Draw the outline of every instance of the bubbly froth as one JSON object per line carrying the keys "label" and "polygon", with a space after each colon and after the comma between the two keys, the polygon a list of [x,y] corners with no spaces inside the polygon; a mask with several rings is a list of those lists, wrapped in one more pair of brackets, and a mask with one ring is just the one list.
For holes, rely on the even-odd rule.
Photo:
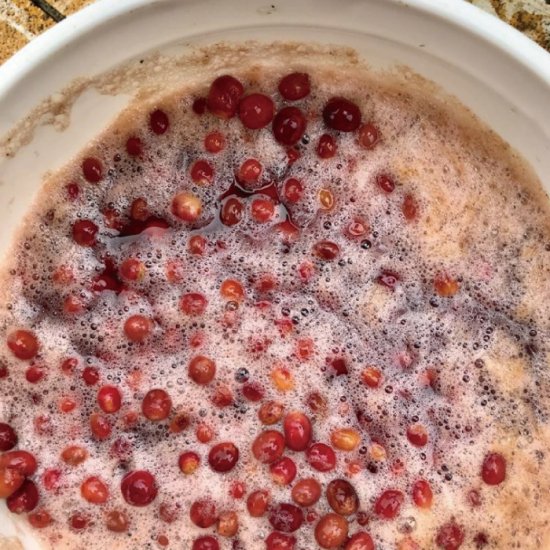
{"label": "bubbly froth", "polygon": [[[14,427],[19,447],[36,455],[39,467],[30,477],[41,497],[31,514],[46,511],[53,521],[38,531],[54,548],[191,547],[202,536],[215,536],[221,548],[276,548],[271,531],[295,540],[295,548],[329,547],[325,532],[330,521],[350,535],[367,531],[378,548],[543,548],[550,536],[546,519],[535,510],[548,500],[548,368],[550,232],[547,200],[503,143],[458,107],[424,97],[422,84],[373,73],[359,67],[337,70],[313,63],[285,69],[267,64],[233,74],[247,93],[262,93],[273,101],[275,116],[289,106],[299,109],[308,123],[296,142],[270,123],[259,129],[244,128],[241,115],[225,117],[226,104],[203,109],[196,99],[208,97],[212,79],[135,105],[47,186],[16,245],[17,261],[7,278],[2,314],[3,366],[0,420]],[[295,100],[286,99],[279,80],[293,70],[309,73],[311,92]],[[313,477],[321,486],[321,498],[311,506],[298,506],[291,493],[298,482]],[[355,126],[352,111],[343,122],[326,110],[333,97],[346,98],[360,110],[361,123]],[[150,472],[155,480],[131,497],[121,484],[128,473]],[[312,433],[301,448],[302,427],[289,436],[288,413],[305,413]],[[30,357],[29,342],[10,347],[9,337],[16,329],[31,331],[40,345]],[[247,505],[251,492],[268,491],[268,510],[257,518]],[[257,438],[270,429],[281,433],[286,449],[279,452],[275,435],[266,451]],[[69,444],[83,448],[86,457],[75,465],[61,455]],[[98,489],[90,499],[82,484],[95,477],[107,488],[104,503]],[[343,479],[355,490],[349,514],[333,492],[349,491]],[[211,153],[204,139],[220,133],[224,147]],[[335,143],[320,153],[319,144],[327,134]],[[287,464],[273,466],[281,456],[292,459],[296,472]],[[502,465],[490,453],[505,458],[506,478],[500,480]],[[120,405],[114,392],[97,393],[107,385],[118,389]]]}

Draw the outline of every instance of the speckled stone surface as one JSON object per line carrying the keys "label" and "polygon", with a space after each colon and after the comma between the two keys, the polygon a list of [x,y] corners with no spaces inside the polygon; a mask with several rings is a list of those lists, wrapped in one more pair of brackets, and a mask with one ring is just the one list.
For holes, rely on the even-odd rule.
{"label": "speckled stone surface", "polygon": [[[0,0],[0,64],[30,40],[54,24],[61,17],[69,15],[95,0]],[[474,4],[489,12],[494,14],[523,32],[550,52],[550,0],[469,0]]]}

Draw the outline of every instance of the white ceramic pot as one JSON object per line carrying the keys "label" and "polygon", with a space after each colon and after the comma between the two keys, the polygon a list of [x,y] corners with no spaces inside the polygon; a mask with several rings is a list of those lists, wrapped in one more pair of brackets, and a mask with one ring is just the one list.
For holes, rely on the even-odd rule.
{"label": "white ceramic pot", "polygon": [[[546,189],[550,192],[550,55],[516,30],[461,0],[100,0],[37,38],[0,68],[0,137],[42,100],[64,88],[76,78],[99,74],[133,58],[156,51],[180,51],[197,44],[203,45],[220,40],[238,41],[252,39],[268,42],[275,40],[294,40],[347,45],[354,48],[373,65],[405,64],[455,95],[524,156],[534,168]],[[0,254],[4,254],[21,217],[29,206],[45,171],[62,165],[105,125],[127,99],[93,95],[82,99],[73,113],[71,125],[64,133],[45,128],[37,132],[33,140],[12,159],[0,158],[0,216],[2,227]],[[8,513],[2,502],[0,509],[0,536],[18,534],[28,549],[40,548],[24,524]]]}

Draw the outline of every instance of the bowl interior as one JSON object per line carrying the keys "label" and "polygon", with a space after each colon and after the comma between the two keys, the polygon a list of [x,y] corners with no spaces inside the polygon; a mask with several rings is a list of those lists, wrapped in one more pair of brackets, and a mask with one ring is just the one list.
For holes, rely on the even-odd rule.
{"label": "bowl interior", "polygon": [[[67,20],[32,43],[0,69],[0,136],[42,99],[62,89],[76,78],[94,75],[113,68],[120,63],[156,52],[180,54],[195,46],[221,41],[257,40],[264,42],[287,40],[343,45],[355,48],[370,65],[377,67],[404,65],[439,84],[459,99],[523,155],[534,168],[546,189],[550,192],[550,117],[544,116],[550,108],[550,56],[516,31],[466,3],[451,0],[400,2],[392,0],[274,0],[274,5],[255,0],[160,0],[103,0]],[[128,96],[106,96],[89,89],[78,99],[71,113],[71,124],[61,133],[49,126],[39,128],[33,139],[13,157],[0,159],[0,215],[4,223],[0,254],[5,254],[12,234],[29,206],[45,172],[65,163],[127,103]],[[0,510],[0,535],[25,534],[22,522],[15,522],[2,503]],[[39,548],[30,535],[25,535],[25,548]]]}

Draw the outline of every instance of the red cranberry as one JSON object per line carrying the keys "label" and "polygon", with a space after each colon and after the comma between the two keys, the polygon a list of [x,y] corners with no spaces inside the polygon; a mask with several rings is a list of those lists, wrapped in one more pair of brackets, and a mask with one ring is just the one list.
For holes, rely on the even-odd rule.
{"label": "red cranberry", "polygon": [[192,451],[188,451],[181,454],[178,460],[178,464],[180,469],[184,474],[189,475],[195,472],[198,467],[200,462],[200,458],[198,454]]}
{"label": "red cranberry", "polygon": [[196,221],[200,216],[202,212],[202,201],[195,195],[189,192],[184,191],[177,194],[173,199],[171,205],[171,210],[173,215],[186,222],[191,223]]}
{"label": "red cranberry", "polygon": [[73,239],[78,245],[86,247],[93,247],[96,243],[96,235],[98,231],[98,228],[96,224],[89,220],[78,220],[73,224],[72,231],[72,235]]}
{"label": "red cranberry", "polygon": [[293,504],[282,503],[273,507],[269,516],[269,521],[273,527],[276,530],[288,533],[293,532],[300,528],[304,520],[304,516],[302,510]]}
{"label": "red cranberry", "polygon": [[415,199],[412,195],[408,194],[403,198],[402,211],[405,219],[410,221],[415,219],[417,217],[418,209],[418,205]]}
{"label": "red cranberry", "polygon": [[226,119],[233,117],[236,113],[240,99],[244,91],[243,85],[235,78],[229,75],[225,75],[217,78],[212,82],[208,93],[207,102],[207,106],[210,112],[219,118]]}
{"label": "red cranberry", "polygon": [[336,97],[328,101],[323,110],[323,118],[326,125],[330,128],[344,132],[351,132],[356,130],[361,124],[361,113],[359,107],[354,103],[344,98]]}
{"label": "red cranberry", "polygon": [[267,430],[262,432],[257,436],[252,445],[252,451],[256,459],[263,463],[271,463],[281,457],[285,446],[285,441],[283,436],[280,432],[273,430]]}
{"label": "red cranberry", "polygon": [[46,371],[44,367],[37,365],[32,365],[26,370],[25,375],[26,380],[30,383],[37,383],[45,377]]}
{"label": "red cranberry", "polygon": [[205,150],[211,153],[217,153],[223,150],[225,146],[225,139],[224,135],[220,132],[214,131],[205,136],[204,143]]}
{"label": "red cranberry", "polygon": [[123,498],[128,504],[139,507],[148,505],[156,498],[158,490],[154,476],[147,471],[140,470],[136,470],[125,475],[121,482],[121,490]]}
{"label": "red cranberry", "polygon": [[97,477],[88,477],[81,485],[81,496],[87,501],[93,504],[103,504],[109,499],[109,490],[106,484]]}
{"label": "red cranberry", "polygon": [[32,480],[26,479],[18,489],[7,498],[6,503],[9,510],[13,513],[19,514],[32,511],[37,506],[39,499],[39,495],[38,490],[35,484]]}
{"label": "red cranberry", "polygon": [[317,154],[320,158],[325,159],[331,158],[335,156],[337,148],[334,138],[328,134],[323,134],[320,138],[317,147]]}
{"label": "red cranberry", "polygon": [[190,518],[193,523],[199,527],[203,528],[207,528],[213,525],[217,520],[216,506],[212,500],[208,499],[194,501],[190,509]]}
{"label": "red cranberry", "polygon": [[322,548],[331,549],[340,548],[342,544],[346,541],[348,533],[348,523],[346,519],[339,515],[334,513],[329,513],[322,517],[317,524],[314,532],[316,541]]}
{"label": "red cranberry", "polygon": [[297,107],[285,107],[278,112],[273,121],[272,129],[275,140],[284,145],[294,145],[300,140],[306,129],[306,120],[302,112]]}
{"label": "red cranberry", "polygon": [[383,492],[378,498],[375,503],[375,513],[379,516],[388,519],[393,519],[399,514],[401,506],[404,500],[404,496],[402,492],[397,490],[391,490],[391,489]]}
{"label": "red cranberry", "polygon": [[193,544],[192,550],[219,550],[220,547],[218,542],[215,537],[209,536],[204,536],[196,539]]}
{"label": "red cranberry", "polygon": [[93,367],[85,367],[82,372],[82,377],[87,386],[91,386],[96,384],[99,380],[100,376],[97,368]]}
{"label": "red cranberry", "polygon": [[108,438],[110,436],[112,429],[110,422],[107,418],[97,413],[93,413],[90,417],[90,427],[95,438],[101,440]]}
{"label": "red cranberry", "polygon": [[24,360],[32,359],[38,352],[39,344],[37,338],[31,331],[25,330],[15,330],[8,335],[7,342],[10,351],[18,358]]}
{"label": "red cranberry", "polygon": [[396,286],[400,279],[399,276],[395,272],[387,270],[383,270],[380,274],[376,279],[376,282],[381,285],[386,287],[392,291],[394,291]]}
{"label": "red cranberry", "polygon": [[42,475],[42,485],[47,491],[51,491],[56,492],[60,488],[61,482],[60,483],[62,472],[58,469],[50,468],[51,469],[46,469]]}
{"label": "red cranberry", "polygon": [[152,132],[158,135],[162,135],[168,130],[169,126],[169,120],[167,115],[163,110],[157,109],[150,114],[149,121],[149,125]]}
{"label": "red cranberry", "polygon": [[44,528],[53,523],[53,519],[49,513],[45,510],[39,510],[35,512],[28,515],[28,520],[32,527],[39,529]]}
{"label": "red cranberry", "polygon": [[314,255],[323,260],[331,261],[339,257],[340,253],[340,247],[335,243],[330,241],[324,240],[318,242],[314,245],[313,250]]}
{"label": "red cranberry", "polygon": [[123,261],[120,265],[119,270],[119,274],[120,278],[126,281],[138,281],[142,280],[145,274],[145,267],[144,263],[137,259],[133,258],[130,258]]}
{"label": "red cranberry", "polygon": [[141,156],[143,153],[143,143],[140,138],[136,137],[129,137],[126,143],[126,149],[127,153],[131,156]]}
{"label": "red cranberry", "polygon": [[24,476],[30,476],[34,474],[37,468],[37,462],[34,456],[29,452],[22,450],[12,450],[0,456],[0,468],[8,468],[16,470]]}
{"label": "red cranberry", "polygon": [[78,512],[73,514],[69,518],[69,524],[71,528],[77,531],[80,531],[86,528],[91,523],[88,517]]}
{"label": "red cranberry", "polygon": [[67,464],[72,466],[76,466],[84,462],[88,457],[88,453],[86,449],[75,445],[72,445],[67,447],[62,451],[61,456],[62,460]]}
{"label": "red cranberry", "polygon": [[425,446],[428,441],[428,434],[425,428],[422,424],[416,423],[411,425],[407,429],[407,437],[410,443],[416,446],[421,447]]}
{"label": "red cranberry", "polygon": [[142,404],[142,412],[146,418],[152,421],[158,421],[166,419],[169,416],[172,405],[171,399],[167,392],[161,389],[152,389],[144,396]]}
{"label": "red cranberry", "polygon": [[261,400],[265,395],[265,391],[262,385],[258,382],[253,381],[245,383],[242,387],[242,393],[244,397],[248,400],[253,402],[257,402]]}
{"label": "red cranberry", "polygon": [[205,238],[199,235],[195,235],[190,237],[188,245],[188,250],[190,254],[196,255],[200,255],[204,254],[206,248],[207,242]]}
{"label": "red cranberry", "polygon": [[267,198],[268,199],[253,199],[251,206],[251,215],[254,220],[259,223],[265,223],[272,219],[274,215],[275,211],[275,205],[271,199]]}
{"label": "red cranberry", "polygon": [[295,478],[297,473],[297,469],[293,460],[288,457],[282,457],[282,458],[272,463],[269,468],[272,479],[279,485],[289,485]]}
{"label": "red cranberry", "polygon": [[336,479],[329,483],[326,490],[326,495],[327,501],[332,509],[337,513],[341,515],[346,516],[353,514],[359,509],[359,498],[353,486],[347,481],[343,479]]}
{"label": "red cranberry", "polygon": [[296,149],[294,147],[290,147],[292,148],[287,149],[287,153],[288,163],[289,167],[291,165],[298,160],[301,156],[300,152]]}
{"label": "red cranberry", "polygon": [[309,464],[315,469],[322,472],[330,471],[334,469],[336,464],[336,456],[332,448],[325,444],[321,443],[315,443],[307,450],[306,457]]}
{"label": "red cranberry", "polygon": [[310,92],[310,79],[307,73],[294,72],[283,77],[279,83],[278,88],[279,92],[284,99],[291,101],[295,101],[306,97]]}
{"label": "red cranberry", "polygon": [[276,532],[272,532],[266,539],[266,550],[294,550],[296,542],[296,538],[292,535]]}
{"label": "red cranberry", "polygon": [[294,178],[289,178],[285,183],[283,187],[283,194],[286,201],[287,202],[294,204],[298,202],[302,198],[304,190],[302,183],[298,180]]}
{"label": "red cranberry", "polygon": [[69,183],[66,187],[69,199],[73,201],[77,199],[80,193],[80,189],[77,183]]}
{"label": "red cranberry", "polygon": [[351,537],[347,542],[344,550],[375,550],[374,542],[369,534],[365,532],[358,532]]}
{"label": "red cranberry", "polygon": [[202,294],[198,293],[187,293],[181,297],[180,302],[180,308],[182,312],[190,316],[199,316],[203,314],[206,309],[208,303],[206,298]]}
{"label": "red cranberry", "polygon": [[219,385],[216,389],[211,399],[214,405],[220,408],[231,406],[234,402],[233,398],[233,394],[231,390],[228,386],[224,385]]}
{"label": "red cranberry", "polygon": [[258,93],[253,93],[241,99],[239,106],[239,117],[242,123],[246,128],[253,129],[259,129],[268,125],[273,118],[274,112],[274,103],[268,96]]}
{"label": "red cranberry", "polygon": [[0,498],[5,499],[9,497],[17,491],[23,484],[25,480],[24,474],[13,468],[2,466],[0,466]]}
{"label": "red cranberry", "polygon": [[358,136],[358,141],[361,146],[366,149],[371,149],[378,143],[379,139],[379,133],[378,129],[372,123],[367,123],[359,129]]}
{"label": "red cranberry", "polygon": [[384,192],[388,193],[392,193],[395,188],[395,183],[393,179],[389,175],[385,174],[379,174],[376,178],[376,183]]}
{"label": "red cranberry", "polygon": [[188,371],[189,376],[196,384],[205,385],[212,381],[216,372],[216,366],[215,362],[207,357],[199,355],[192,358],[189,364]]}
{"label": "red cranberry", "polygon": [[263,168],[261,164],[258,160],[254,159],[248,159],[243,162],[238,171],[236,175],[237,178],[240,183],[245,185],[252,186],[257,183],[261,175]]}
{"label": "red cranberry", "polygon": [[312,430],[310,421],[306,415],[297,411],[293,411],[286,415],[283,424],[283,428],[285,436],[285,443],[288,448],[294,451],[304,451],[308,446],[311,440],[311,434]]}
{"label": "red cranberry", "polygon": [[121,511],[117,510],[113,510],[108,512],[105,519],[105,524],[108,530],[114,532],[118,533],[127,532],[129,525],[129,521],[125,513]]}
{"label": "red cranberry", "polygon": [[111,386],[102,386],[98,392],[97,396],[97,400],[98,404],[102,410],[106,413],[114,413],[118,411],[121,407],[122,397],[117,387]]}
{"label": "red cranberry", "polygon": [[103,177],[103,167],[101,162],[98,158],[88,157],[83,160],[82,165],[82,170],[84,177],[88,182],[93,183],[98,183]]}
{"label": "red cranberry", "polygon": [[419,480],[414,483],[412,490],[412,497],[414,502],[418,507],[423,508],[430,508],[432,504],[433,494],[430,485],[427,481],[423,480]]}
{"label": "red cranberry", "polygon": [[198,97],[200,98],[195,99],[192,105],[192,109],[195,114],[200,115],[204,114],[206,112],[207,102],[206,98],[202,97]]}
{"label": "red cranberry", "polygon": [[210,465],[214,471],[222,473],[227,472],[233,469],[238,461],[239,457],[239,450],[232,442],[224,442],[216,445],[209,452],[208,460]]}
{"label": "red cranberry", "polygon": [[457,550],[463,544],[465,536],[463,528],[452,520],[440,527],[435,540],[438,547],[444,550]]}
{"label": "red cranberry", "polygon": [[193,182],[203,186],[210,184],[213,180],[214,174],[214,170],[208,161],[204,160],[198,160],[192,165],[190,173],[191,178]]}
{"label": "red cranberry", "polygon": [[321,495],[321,487],[318,481],[313,478],[306,478],[297,482],[292,489],[291,495],[294,502],[303,507],[307,507],[311,506],[317,502]]}
{"label": "red cranberry", "polygon": [[126,320],[124,324],[124,333],[129,340],[135,343],[140,343],[146,340],[152,332],[153,326],[153,321],[150,319],[142,315],[133,315]]}
{"label": "red cranberry", "polygon": [[268,507],[269,501],[269,493],[265,490],[258,490],[251,493],[250,494],[247,500],[247,509],[249,513],[252,517],[259,517],[263,516]]}
{"label": "red cranberry", "polygon": [[489,485],[497,485],[503,482],[506,477],[506,461],[500,453],[488,453],[485,457],[482,464],[481,475],[484,482]]}
{"label": "red cranberry", "polygon": [[225,225],[230,227],[240,223],[243,214],[244,206],[242,202],[238,199],[234,197],[229,197],[224,203],[221,209],[220,218],[221,222]]}

